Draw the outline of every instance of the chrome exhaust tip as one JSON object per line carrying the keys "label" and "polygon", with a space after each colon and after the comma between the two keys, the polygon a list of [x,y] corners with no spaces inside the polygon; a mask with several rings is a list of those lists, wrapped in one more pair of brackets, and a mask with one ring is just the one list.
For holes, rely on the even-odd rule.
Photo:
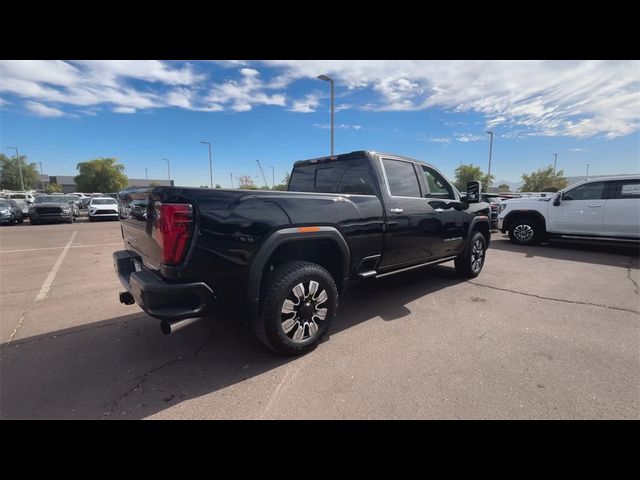
{"label": "chrome exhaust tip", "polygon": [[203,318],[200,317],[193,318],[189,318],[180,320],[162,320],[160,324],[161,330],[164,335],[168,335],[187,326],[197,322]]}

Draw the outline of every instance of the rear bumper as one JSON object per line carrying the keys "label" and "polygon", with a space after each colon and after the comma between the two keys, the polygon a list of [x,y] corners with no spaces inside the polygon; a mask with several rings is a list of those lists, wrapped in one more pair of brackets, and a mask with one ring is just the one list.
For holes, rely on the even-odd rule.
{"label": "rear bumper", "polygon": [[175,283],[169,283],[163,278],[144,267],[140,256],[128,250],[115,251],[113,255],[115,270],[122,284],[133,297],[136,303],[149,315],[158,319],[175,320],[202,316],[208,309],[216,297],[210,287],[203,282]]}

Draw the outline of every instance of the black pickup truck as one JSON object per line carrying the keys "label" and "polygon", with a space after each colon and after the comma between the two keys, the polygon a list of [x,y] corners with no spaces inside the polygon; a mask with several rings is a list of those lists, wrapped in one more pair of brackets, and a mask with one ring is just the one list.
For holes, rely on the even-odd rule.
{"label": "black pickup truck", "polygon": [[203,317],[225,303],[247,308],[258,338],[276,353],[301,354],[313,348],[327,332],[336,313],[339,295],[354,280],[379,278],[412,269],[454,260],[457,272],[464,277],[476,277],[482,269],[490,239],[489,204],[480,202],[477,182],[470,183],[469,192],[463,195],[433,166],[412,159],[369,151],[358,152],[295,162],[287,192],[176,187],[158,187],[127,189],[118,194],[120,220],[125,249],[114,253],[115,269],[126,290],[119,295],[121,303],[139,305],[146,313],[161,320],[161,329],[166,335]]}

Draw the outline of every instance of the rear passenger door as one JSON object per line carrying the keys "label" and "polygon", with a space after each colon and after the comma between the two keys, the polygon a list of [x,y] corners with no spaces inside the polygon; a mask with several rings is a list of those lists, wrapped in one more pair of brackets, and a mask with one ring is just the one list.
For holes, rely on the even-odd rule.
{"label": "rear passenger door", "polygon": [[604,212],[603,235],[622,237],[640,237],[640,179],[632,179],[628,180],[620,180],[609,182],[609,192],[605,203]]}
{"label": "rear passenger door", "polygon": [[385,198],[386,216],[384,251],[380,263],[380,270],[402,267],[414,263],[419,263],[433,257],[433,238],[437,236],[438,222],[436,218],[436,213],[425,198],[418,177],[419,173],[413,163],[408,161],[382,157],[383,189]]}

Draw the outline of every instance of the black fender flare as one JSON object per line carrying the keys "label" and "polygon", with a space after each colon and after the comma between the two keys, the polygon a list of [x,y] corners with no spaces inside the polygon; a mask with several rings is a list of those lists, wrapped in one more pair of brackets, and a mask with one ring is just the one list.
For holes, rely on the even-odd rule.
{"label": "black fender flare", "polygon": [[350,251],[347,243],[344,237],[336,228],[328,226],[320,226],[317,230],[301,232],[298,227],[288,228],[277,230],[267,237],[255,256],[250,266],[247,289],[247,300],[256,307],[259,298],[263,272],[268,260],[276,249],[284,243],[296,241],[304,241],[320,239],[328,239],[335,242],[342,254],[343,266],[342,278],[343,284],[348,280],[350,264]]}
{"label": "black fender flare", "polygon": [[508,213],[505,217],[503,221],[503,229],[505,232],[509,229],[511,221],[515,218],[519,216],[530,216],[536,218],[544,227],[546,232],[546,220],[544,216],[540,212],[536,210],[522,209],[524,210],[515,210]]}
{"label": "black fender flare", "polygon": [[491,237],[491,221],[489,216],[485,215],[478,215],[472,219],[468,228],[463,251],[463,255],[467,254],[470,247],[470,243],[473,231],[476,225],[480,223],[486,223],[489,233],[489,238],[486,239],[486,248],[488,248],[490,243]]}

